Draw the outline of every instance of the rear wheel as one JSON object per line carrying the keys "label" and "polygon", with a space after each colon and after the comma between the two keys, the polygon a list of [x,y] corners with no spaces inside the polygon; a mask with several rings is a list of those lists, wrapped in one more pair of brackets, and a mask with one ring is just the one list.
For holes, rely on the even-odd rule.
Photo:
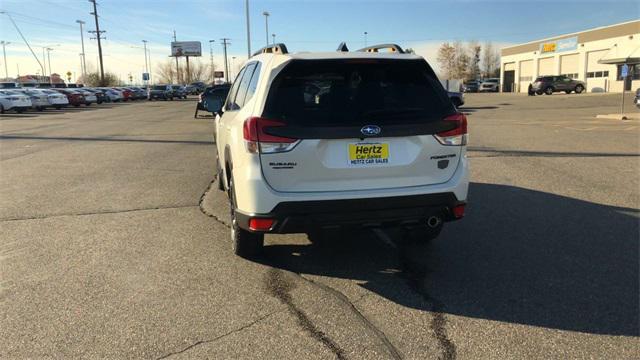
{"label": "rear wheel", "polygon": [[566,94],[570,94],[572,92],[570,90],[566,90],[565,92]]}
{"label": "rear wheel", "polygon": [[584,90],[584,86],[582,85],[577,85],[575,88],[575,92],[578,94],[582,93]]}
{"label": "rear wheel", "polygon": [[547,87],[546,89],[545,87],[544,93],[547,95],[552,95],[553,93],[554,92],[552,87]]}
{"label": "rear wheel", "polygon": [[5,113],[4,105],[3,107],[0,103],[0,113],[3,114]]}
{"label": "rear wheel", "polygon": [[236,216],[236,210],[235,193],[233,179],[231,176],[229,179],[229,191],[228,189],[231,218],[231,230],[232,248],[234,253],[239,256],[248,259],[254,258],[260,254],[263,248],[264,240],[264,235],[249,232],[239,227]]}

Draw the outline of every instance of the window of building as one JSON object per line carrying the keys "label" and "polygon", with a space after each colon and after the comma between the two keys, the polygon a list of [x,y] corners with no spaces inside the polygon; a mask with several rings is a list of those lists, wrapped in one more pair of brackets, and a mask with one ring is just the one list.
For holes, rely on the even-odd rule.
{"label": "window of building", "polygon": [[563,74],[561,75],[572,79],[577,79],[578,77],[578,73],[570,73],[566,74]]}
{"label": "window of building", "polygon": [[[636,64],[632,65],[629,65],[629,71],[628,69],[629,77],[633,80],[640,80],[640,64]],[[621,75],[622,71],[622,66],[624,65],[617,65],[617,74],[616,79],[619,80],[623,80]]]}

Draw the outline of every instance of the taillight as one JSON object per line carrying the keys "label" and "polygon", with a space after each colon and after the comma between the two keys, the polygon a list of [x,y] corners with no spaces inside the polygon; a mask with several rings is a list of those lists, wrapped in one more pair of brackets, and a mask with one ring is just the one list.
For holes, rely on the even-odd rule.
{"label": "taillight", "polygon": [[264,218],[251,218],[249,222],[249,229],[255,231],[268,231],[270,230],[274,223],[274,219]]}
{"label": "taillight", "polygon": [[461,113],[457,113],[442,119],[445,121],[456,123],[456,127],[450,130],[438,133],[434,135],[438,142],[446,146],[457,146],[466,145],[467,141],[467,120],[465,115]]}
{"label": "taillight", "polygon": [[459,219],[463,217],[465,212],[465,204],[462,204],[455,206],[452,208],[452,212],[453,216],[457,219]]}
{"label": "taillight", "polygon": [[243,126],[243,135],[247,150],[251,153],[273,153],[286,152],[291,150],[298,144],[299,140],[290,138],[271,135],[265,132],[265,128],[287,126],[283,122],[256,117],[251,117],[246,119]]}

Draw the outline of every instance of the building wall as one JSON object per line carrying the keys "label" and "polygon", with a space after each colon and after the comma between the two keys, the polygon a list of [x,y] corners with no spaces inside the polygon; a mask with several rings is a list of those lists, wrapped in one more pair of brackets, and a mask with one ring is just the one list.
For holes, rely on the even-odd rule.
{"label": "building wall", "polygon": [[[504,68],[515,68],[515,92],[526,92],[530,82],[525,79],[546,75],[566,75],[586,82],[587,92],[621,92],[623,88],[623,80],[617,80],[618,71],[616,65],[599,64],[598,60],[604,58],[617,58],[630,56],[640,46],[640,21],[636,21],[601,29],[596,29],[502,49],[501,66],[501,85],[504,78]],[[557,41],[561,42],[565,39],[571,41],[575,39],[577,46],[568,46],[566,51],[560,51],[541,53],[544,45]],[[632,80],[632,89],[640,88],[640,80]]]}

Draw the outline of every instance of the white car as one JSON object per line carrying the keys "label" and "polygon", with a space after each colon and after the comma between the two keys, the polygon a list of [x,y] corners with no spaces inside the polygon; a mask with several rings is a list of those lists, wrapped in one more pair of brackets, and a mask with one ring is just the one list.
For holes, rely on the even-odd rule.
{"label": "white car", "polygon": [[0,90],[0,113],[5,113],[5,111],[12,110],[16,111],[17,113],[21,113],[32,107],[32,104],[29,96],[23,94],[14,90]]}
{"label": "white car", "polygon": [[496,78],[487,78],[489,79],[484,79],[480,84],[478,91],[481,92],[499,92],[500,90],[500,79]]}
{"label": "white car", "polygon": [[59,110],[60,109],[69,105],[69,103],[68,99],[65,95],[60,93],[56,91],[45,89],[40,90],[45,94],[47,95],[48,101],[50,105],[50,107],[52,107]]}
{"label": "white car", "polygon": [[[219,188],[227,191],[232,215],[231,235],[234,252],[241,257],[254,257],[262,250],[265,233],[307,233],[312,242],[327,229],[338,227],[406,227],[426,241],[436,238],[445,222],[463,217],[468,188],[468,162],[466,156],[467,118],[456,110],[429,64],[420,56],[405,53],[398,45],[380,45],[353,52],[345,51],[289,54],[283,44],[277,44],[250,58],[239,73],[223,106],[220,99],[215,101]],[[377,52],[384,48],[393,48],[391,52]]]}
{"label": "white car", "polygon": [[78,88],[79,89],[74,89],[75,91],[80,93],[84,96],[85,100],[85,106],[89,106],[93,103],[97,103],[97,96],[93,93],[89,91]]}
{"label": "white car", "polygon": [[20,88],[22,89],[17,89],[12,91],[18,92],[30,98],[32,104],[32,108],[38,111],[42,111],[50,106],[47,94],[43,93],[42,90],[36,89],[24,88]]}

